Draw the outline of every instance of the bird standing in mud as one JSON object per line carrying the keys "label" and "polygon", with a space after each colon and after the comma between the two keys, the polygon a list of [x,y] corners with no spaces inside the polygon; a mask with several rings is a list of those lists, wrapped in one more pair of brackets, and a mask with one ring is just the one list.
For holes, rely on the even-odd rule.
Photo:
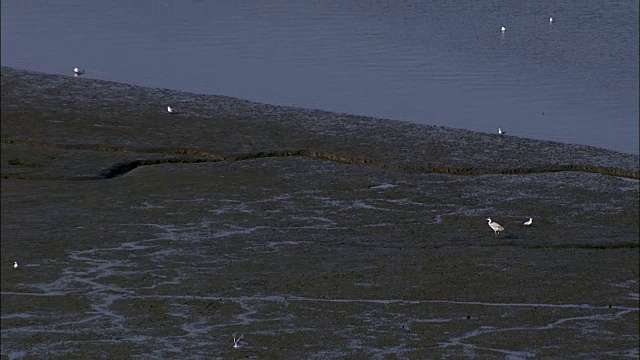
{"label": "bird standing in mud", "polygon": [[495,234],[497,234],[502,231],[505,229],[500,225],[497,223],[492,221],[491,218],[487,218],[488,224],[494,231]]}
{"label": "bird standing in mud", "polygon": [[240,347],[239,343],[244,337],[244,335],[242,333],[238,338],[234,332],[233,337],[233,341],[234,343],[233,347],[235,348],[239,348]]}
{"label": "bird standing in mud", "polygon": [[532,220],[533,222],[532,218],[528,218],[530,219],[523,223],[524,226],[531,226],[532,224]]}

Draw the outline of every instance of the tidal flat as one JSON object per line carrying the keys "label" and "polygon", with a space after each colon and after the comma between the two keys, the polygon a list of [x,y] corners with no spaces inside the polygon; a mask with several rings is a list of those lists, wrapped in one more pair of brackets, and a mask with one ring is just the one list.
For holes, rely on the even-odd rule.
{"label": "tidal flat", "polygon": [[[227,359],[232,358],[348,359],[417,358],[522,358],[533,357],[598,358],[639,357],[640,187],[639,156],[596,148],[251,102],[238,99],[140,87],[118,83],[1,68],[1,355],[5,358],[133,358]],[[496,235],[487,224],[489,216],[506,230]],[[167,104],[181,109],[179,114],[166,114]],[[245,335],[234,349],[233,334]],[[534,221],[530,228],[521,224],[531,216]]]}

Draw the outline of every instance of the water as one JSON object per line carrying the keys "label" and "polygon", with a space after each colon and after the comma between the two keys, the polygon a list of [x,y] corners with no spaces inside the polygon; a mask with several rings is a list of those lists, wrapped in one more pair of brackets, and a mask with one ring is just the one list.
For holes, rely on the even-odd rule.
{"label": "water", "polygon": [[88,77],[209,94],[220,94],[276,104],[299,106],[492,132],[501,127],[512,135],[590,145],[638,154],[638,1],[522,1],[449,3],[441,1],[344,1],[302,2],[281,0],[265,1],[119,1],[88,3],[76,0],[2,2],[1,23],[2,28],[1,65],[50,73],[69,74],[74,65],[86,69]]}

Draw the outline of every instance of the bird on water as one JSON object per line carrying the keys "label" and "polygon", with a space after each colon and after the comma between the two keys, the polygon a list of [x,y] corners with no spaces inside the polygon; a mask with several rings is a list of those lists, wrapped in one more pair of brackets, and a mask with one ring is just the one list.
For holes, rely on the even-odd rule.
{"label": "bird on water", "polygon": [[85,71],[78,68],[79,67],[74,67],[73,72],[74,70],[74,75],[77,76],[82,75],[86,72]]}
{"label": "bird on water", "polygon": [[497,223],[492,221],[491,218],[487,218],[488,224],[494,231],[495,234],[497,234],[502,231],[505,229],[500,225]]}
{"label": "bird on water", "polygon": [[531,226],[533,221],[532,218],[528,218],[530,219],[528,220],[527,221],[522,224],[526,226]]}
{"label": "bird on water", "polygon": [[498,128],[498,133],[501,135],[505,135],[506,133],[506,131],[504,131],[500,128]]}

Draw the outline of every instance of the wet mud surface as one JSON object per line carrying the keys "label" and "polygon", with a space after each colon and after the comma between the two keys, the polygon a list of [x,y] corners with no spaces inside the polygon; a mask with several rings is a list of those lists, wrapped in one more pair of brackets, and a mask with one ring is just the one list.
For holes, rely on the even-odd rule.
{"label": "wet mud surface", "polygon": [[[2,123],[1,354],[9,358],[300,358],[639,357],[639,210],[638,156],[593,148],[250,103],[234,99],[141,88],[121,84],[24,72],[2,68]],[[506,228],[496,236],[485,220],[488,216]],[[168,103],[183,109],[176,117],[162,112]],[[239,348],[233,348],[233,333],[245,334]],[[521,225],[533,216],[533,227]]]}

